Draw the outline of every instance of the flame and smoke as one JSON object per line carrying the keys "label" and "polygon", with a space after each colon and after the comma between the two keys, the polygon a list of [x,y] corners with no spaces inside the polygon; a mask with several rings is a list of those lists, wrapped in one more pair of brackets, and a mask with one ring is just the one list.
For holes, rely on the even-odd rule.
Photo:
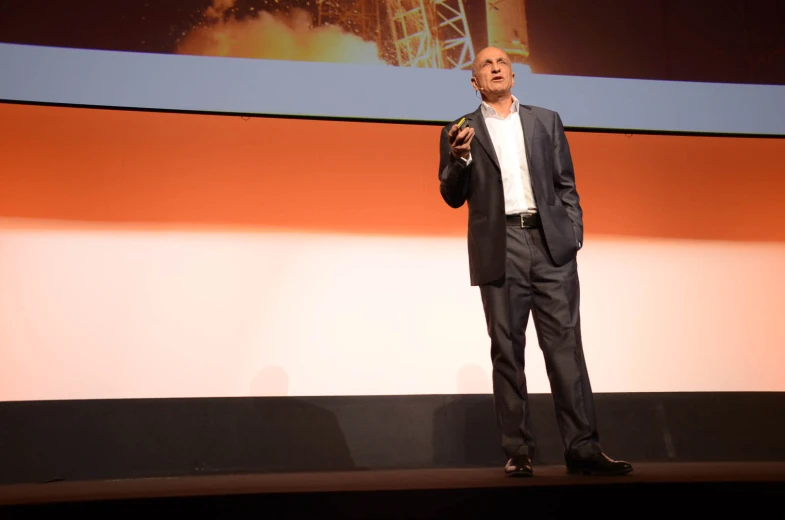
{"label": "flame and smoke", "polygon": [[213,0],[213,4],[204,12],[204,22],[196,26],[179,40],[175,52],[180,54],[303,61],[372,64],[386,64],[380,59],[376,44],[362,39],[337,27],[327,25],[313,28],[312,14],[300,9],[292,9],[288,16],[276,15],[262,11],[253,11],[241,20],[236,17],[235,0]]}

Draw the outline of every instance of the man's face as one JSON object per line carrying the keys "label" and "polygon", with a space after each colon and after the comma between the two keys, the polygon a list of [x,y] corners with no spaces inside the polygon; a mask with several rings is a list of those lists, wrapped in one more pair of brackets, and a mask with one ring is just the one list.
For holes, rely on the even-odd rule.
{"label": "man's face", "polygon": [[504,52],[499,49],[493,48],[488,48],[481,51],[477,56],[474,63],[474,75],[472,79],[473,85],[479,90],[481,94],[490,95],[498,95],[508,93],[514,84],[514,79],[509,58]]}

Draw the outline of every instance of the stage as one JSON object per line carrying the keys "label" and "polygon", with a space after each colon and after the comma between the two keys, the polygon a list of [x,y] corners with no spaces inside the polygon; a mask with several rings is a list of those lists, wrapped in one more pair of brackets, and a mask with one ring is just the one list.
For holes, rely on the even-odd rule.
{"label": "stage", "polygon": [[567,475],[550,395],[531,395],[534,430],[539,442],[532,478],[506,478],[494,426],[491,395],[282,397],[274,398],[99,400],[0,403],[0,518],[31,518],[68,513],[100,517],[117,513],[181,512],[221,518],[251,514],[277,518],[485,518],[498,515],[581,512],[617,517],[653,513],[671,514],[690,511],[753,514],[768,507],[781,508],[785,494],[785,393],[677,393],[669,394],[596,394],[597,412],[601,426],[603,447],[609,456],[630,461],[635,471],[625,476],[603,478]]}
{"label": "stage", "polygon": [[582,512],[618,516],[696,511],[703,513],[741,511],[750,516],[772,507],[778,510],[785,495],[785,463],[635,463],[634,473],[619,477],[591,477],[567,475],[564,467],[556,465],[536,466],[533,478],[507,478],[500,468],[377,470],[236,474],[156,478],[72,481],[7,485],[0,487],[0,516],[5,519],[68,513],[96,515],[127,513],[177,512],[222,517],[228,514],[255,515],[292,518],[298,515],[317,515],[323,518],[476,518],[499,514],[515,514],[522,517],[531,512]]}

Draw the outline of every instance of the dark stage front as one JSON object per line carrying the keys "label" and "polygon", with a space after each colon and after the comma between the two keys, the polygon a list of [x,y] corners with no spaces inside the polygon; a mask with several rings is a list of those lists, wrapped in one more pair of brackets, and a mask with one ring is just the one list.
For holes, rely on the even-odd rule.
{"label": "dark stage front", "polygon": [[96,517],[117,514],[181,513],[213,518],[254,513],[263,516],[294,518],[316,515],[320,518],[488,518],[496,514],[523,516],[534,513],[609,513],[613,517],[631,514],[672,514],[678,511],[707,513],[741,513],[752,516],[779,510],[785,491],[785,463],[640,463],[633,474],[617,477],[568,476],[560,466],[537,466],[535,478],[504,478],[499,468],[394,470],[207,476],[9,485],[0,488],[0,518],[42,518],[52,514]]}
{"label": "dark stage front", "polygon": [[223,512],[237,508],[282,506],[288,512],[321,513],[342,517],[385,518],[457,517],[512,511],[524,501],[528,510],[562,511],[589,503],[603,510],[603,501],[636,499],[639,505],[621,507],[622,514],[633,507],[642,512],[682,496],[706,512],[711,503],[759,505],[785,497],[785,393],[730,393],[596,394],[601,440],[608,455],[631,461],[637,469],[630,475],[606,479],[566,476],[550,394],[533,395],[532,408],[538,448],[533,479],[508,479],[502,475],[503,458],[496,439],[491,395],[373,396],[52,401],[0,403],[0,511],[6,517],[39,512],[91,512],[184,510]]}

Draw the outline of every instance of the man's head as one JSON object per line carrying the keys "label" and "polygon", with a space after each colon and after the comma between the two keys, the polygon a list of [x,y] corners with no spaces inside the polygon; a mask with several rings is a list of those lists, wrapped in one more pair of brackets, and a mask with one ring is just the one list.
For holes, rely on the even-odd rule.
{"label": "man's head", "polygon": [[471,81],[475,89],[481,93],[483,99],[497,99],[510,95],[514,82],[514,77],[509,56],[503,50],[493,47],[488,47],[477,53],[473,66],[473,75]]}

